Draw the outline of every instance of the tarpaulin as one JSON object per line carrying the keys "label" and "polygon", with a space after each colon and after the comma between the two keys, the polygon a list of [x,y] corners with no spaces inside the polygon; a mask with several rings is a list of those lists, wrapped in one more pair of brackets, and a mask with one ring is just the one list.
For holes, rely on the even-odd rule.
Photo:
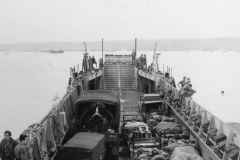
{"label": "tarpaulin", "polygon": [[[116,108],[116,112],[115,123],[117,124],[119,123],[120,115],[120,100],[116,92],[112,91],[95,90],[93,91],[88,91],[82,92],[80,97],[78,99],[75,106],[75,112],[78,112],[79,108],[80,110],[81,104],[83,104],[89,102],[93,102],[106,104],[111,105],[111,106]],[[75,117],[77,121],[78,118],[79,117]],[[78,116],[77,114],[76,116]]]}
{"label": "tarpaulin", "polygon": [[148,126],[148,125],[142,122],[132,122],[134,123],[128,122],[125,126],[126,129],[132,129],[136,127],[143,126]]}
{"label": "tarpaulin", "polygon": [[[65,144],[64,143],[63,154],[65,151],[64,159],[78,160],[79,159],[87,159],[91,156],[91,160],[99,160],[101,155],[103,155],[103,154],[105,150],[105,135],[97,133],[87,132],[79,132]],[[74,156],[72,155],[78,155],[76,156],[72,157]]]}
{"label": "tarpaulin", "polygon": [[191,146],[183,146],[181,147],[176,147],[173,152],[171,156],[171,159],[174,160],[203,160],[199,155],[199,154],[195,148]]}
{"label": "tarpaulin", "polygon": [[181,125],[171,122],[162,122],[158,123],[158,125],[156,127],[156,131],[159,133],[164,130],[169,129],[176,129],[174,128],[178,129],[176,128],[180,129],[181,127]]}
{"label": "tarpaulin", "polygon": [[81,96],[78,99],[76,103],[76,107],[77,107],[79,103],[92,102],[100,102],[112,105],[119,106],[119,102],[120,102],[119,98],[116,94],[115,96],[116,93],[111,91],[84,91],[86,92],[82,92]]}

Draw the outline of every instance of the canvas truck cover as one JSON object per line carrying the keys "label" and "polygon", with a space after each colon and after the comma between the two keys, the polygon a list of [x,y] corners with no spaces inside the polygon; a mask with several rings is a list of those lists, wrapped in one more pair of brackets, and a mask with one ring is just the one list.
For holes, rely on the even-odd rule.
{"label": "canvas truck cover", "polygon": [[105,135],[97,133],[87,132],[79,132],[73,137],[65,144],[64,143],[63,150],[65,150],[61,153],[64,153],[63,158],[64,156],[64,160],[66,159],[77,160],[82,160],[90,158],[90,160],[99,160],[100,156],[104,154],[105,148]]}
{"label": "canvas truck cover", "polygon": [[77,112],[80,105],[80,104],[88,102],[97,102],[106,104],[111,105],[115,107],[116,107],[116,112],[115,123],[117,124],[119,123],[120,115],[120,100],[117,93],[113,91],[105,91],[99,90],[96,90],[92,91],[86,91],[81,93],[81,95],[77,101],[75,105],[75,111]]}
{"label": "canvas truck cover", "polygon": [[79,105],[77,104],[88,102],[99,102],[108,104],[113,105],[119,108],[121,107],[119,107],[120,105],[120,101],[118,96],[116,92],[112,91],[105,91],[99,90],[95,90],[93,91],[86,91],[82,92],[80,97],[79,98],[76,103],[76,107]]}
{"label": "canvas truck cover", "polygon": [[172,130],[176,130],[177,131],[181,129],[181,126],[179,124],[171,122],[159,122],[156,127],[155,127],[157,132],[160,133],[162,132],[160,131],[168,130],[168,129]]}

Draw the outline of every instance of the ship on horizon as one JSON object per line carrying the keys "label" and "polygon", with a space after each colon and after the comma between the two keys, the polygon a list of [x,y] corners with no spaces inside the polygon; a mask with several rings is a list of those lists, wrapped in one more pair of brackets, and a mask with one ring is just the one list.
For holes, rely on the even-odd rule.
{"label": "ship on horizon", "polygon": [[64,51],[62,50],[50,50],[49,53],[64,53]]}

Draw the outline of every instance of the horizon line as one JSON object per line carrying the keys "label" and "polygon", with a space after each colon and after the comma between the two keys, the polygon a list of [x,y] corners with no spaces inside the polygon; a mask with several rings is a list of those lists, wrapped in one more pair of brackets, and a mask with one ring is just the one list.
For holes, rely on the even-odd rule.
{"label": "horizon line", "polygon": [[[150,40],[194,40],[209,39],[223,39],[236,38],[240,38],[240,37],[219,37],[217,38],[173,38],[157,39],[143,39],[139,38],[139,39],[137,37],[137,40],[147,40],[147,41]],[[26,44],[30,44],[45,43],[84,43],[84,41],[47,41],[43,42],[31,42],[15,43],[4,43],[0,44],[1,45],[13,45]],[[105,42],[121,41],[135,41],[135,38],[131,40],[130,39],[126,40],[109,40],[103,42]],[[101,40],[97,41],[85,41],[86,43],[89,42],[87,43],[98,42],[102,42]],[[102,39],[104,40],[104,38]]]}

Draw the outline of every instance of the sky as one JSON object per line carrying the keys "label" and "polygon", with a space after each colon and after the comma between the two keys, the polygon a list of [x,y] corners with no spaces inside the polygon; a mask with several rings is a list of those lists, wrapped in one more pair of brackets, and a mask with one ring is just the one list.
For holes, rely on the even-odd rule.
{"label": "sky", "polygon": [[131,40],[135,38],[142,39],[164,39],[197,38],[239,37],[240,37],[240,0],[84,0],[23,0],[19,1],[13,0],[0,0],[0,44],[19,43],[54,42],[70,42],[93,41],[101,41],[102,38],[107,41],[116,40]]}

